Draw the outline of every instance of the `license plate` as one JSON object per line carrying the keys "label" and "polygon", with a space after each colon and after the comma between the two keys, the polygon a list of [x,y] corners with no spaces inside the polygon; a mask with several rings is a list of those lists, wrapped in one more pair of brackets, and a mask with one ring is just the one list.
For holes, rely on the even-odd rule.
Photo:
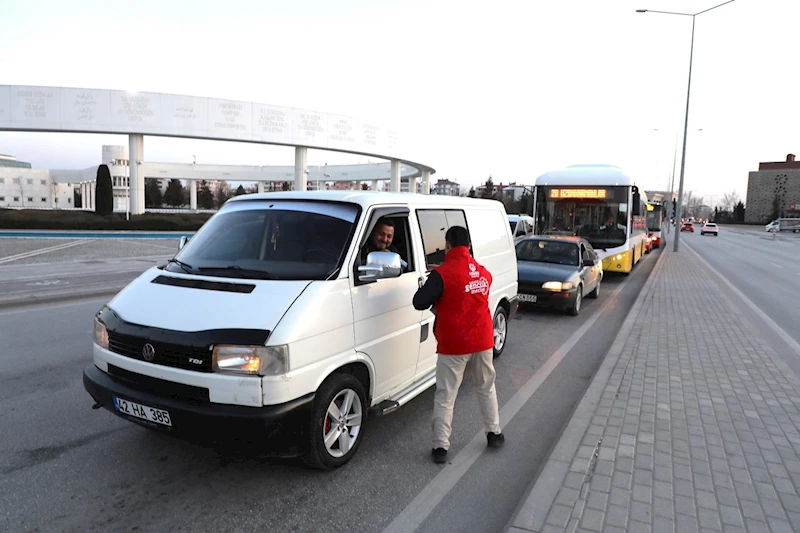
{"label": "license plate", "polygon": [[155,408],[143,405],[113,396],[115,409],[119,412],[135,417],[155,423],[172,427],[170,416],[168,411]]}
{"label": "license plate", "polygon": [[535,295],[523,294],[518,294],[520,302],[535,303],[537,302],[537,296]]}

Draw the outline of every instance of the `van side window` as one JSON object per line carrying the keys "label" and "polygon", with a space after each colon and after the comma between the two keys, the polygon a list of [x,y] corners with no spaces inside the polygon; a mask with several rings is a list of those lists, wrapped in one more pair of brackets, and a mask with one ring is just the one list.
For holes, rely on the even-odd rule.
{"label": "van side window", "polygon": [[386,216],[374,215],[375,220],[371,221],[371,230],[360,250],[358,265],[365,264],[369,252],[376,250],[376,243],[372,240],[387,240],[387,233],[392,235],[391,242],[387,250],[398,254],[407,265],[404,269],[404,273],[415,271],[415,263],[413,253],[413,247],[409,238],[410,228],[407,214],[393,214]]}
{"label": "van side window", "polygon": [[452,226],[463,226],[469,230],[463,210],[417,210],[417,216],[420,226],[424,249],[426,266],[428,271],[444,262],[445,254],[445,235],[447,230]]}

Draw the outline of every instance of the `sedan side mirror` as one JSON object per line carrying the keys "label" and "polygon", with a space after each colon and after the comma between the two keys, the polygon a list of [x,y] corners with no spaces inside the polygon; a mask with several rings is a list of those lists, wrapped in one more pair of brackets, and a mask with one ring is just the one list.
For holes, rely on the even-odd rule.
{"label": "sedan side mirror", "polygon": [[190,237],[188,237],[184,235],[185,236],[181,236],[179,242],[179,250],[183,248],[188,242],[190,239]]}
{"label": "sedan side mirror", "polygon": [[367,282],[399,277],[403,271],[400,255],[392,252],[370,252],[367,257],[367,265],[357,267],[360,273],[359,280],[363,282]]}
{"label": "sedan side mirror", "polygon": [[595,261],[591,259],[587,259],[583,261],[583,266],[586,267],[591,267],[595,266]]}

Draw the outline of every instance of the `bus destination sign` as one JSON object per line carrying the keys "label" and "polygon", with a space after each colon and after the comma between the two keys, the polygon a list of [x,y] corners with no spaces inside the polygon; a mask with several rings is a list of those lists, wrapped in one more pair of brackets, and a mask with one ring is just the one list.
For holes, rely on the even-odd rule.
{"label": "bus destination sign", "polygon": [[604,188],[552,188],[549,195],[551,199],[608,199],[608,191]]}

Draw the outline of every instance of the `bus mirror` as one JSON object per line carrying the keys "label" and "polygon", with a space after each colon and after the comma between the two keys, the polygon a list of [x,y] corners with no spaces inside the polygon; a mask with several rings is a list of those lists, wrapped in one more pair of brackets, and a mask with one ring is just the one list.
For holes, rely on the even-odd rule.
{"label": "bus mirror", "polygon": [[633,197],[632,216],[641,216],[641,205],[640,207],[641,198],[640,193],[637,191],[633,193]]}

